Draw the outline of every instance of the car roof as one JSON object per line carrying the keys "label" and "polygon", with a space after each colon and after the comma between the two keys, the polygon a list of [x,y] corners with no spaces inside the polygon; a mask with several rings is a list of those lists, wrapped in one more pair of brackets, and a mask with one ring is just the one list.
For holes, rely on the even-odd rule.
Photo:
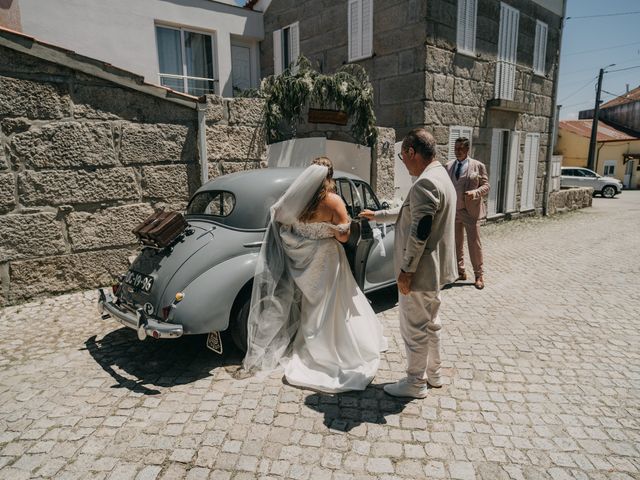
{"label": "car roof", "polygon": [[[287,167],[285,168],[270,168],[247,170],[224,175],[211,180],[202,186],[199,190],[223,190],[236,191],[239,187],[243,190],[249,187],[261,190],[273,188],[271,185],[282,183],[291,183],[306,169],[294,167]],[[363,180],[355,175],[344,171],[336,170],[334,173],[334,178],[348,178],[354,180]]]}
{"label": "car roof", "polygon": [[[228,216],[220,219],[222,223],[237,226],[241,224],[250,229],[257,229],[265,227],[270,208],[291,184],[305,169],[301,168],[266,168],[260,169],[248,170],[220,176],[206,183],[197,190],[195,195],[208,191],[229,191],[235,196],[235,206]],[[333,178],[347,178],[353,180],[363,181],[360,177],[347,172],[336,170]]]}

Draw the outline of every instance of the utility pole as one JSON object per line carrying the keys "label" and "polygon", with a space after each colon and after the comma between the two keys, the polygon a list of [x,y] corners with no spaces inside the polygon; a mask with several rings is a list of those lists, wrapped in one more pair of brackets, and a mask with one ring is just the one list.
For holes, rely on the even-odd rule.
{"label": "utility pole", "polygon": [[601,95],[602,80],[603,78],[604,70],[602,67],[599,72],[598,82],[597,87],[596,93],[596,97],[593,120],[588,154],[588,161],[587,168],[595,171],[595,155],[597,136],[598,121],[601,99],[600,101]]}

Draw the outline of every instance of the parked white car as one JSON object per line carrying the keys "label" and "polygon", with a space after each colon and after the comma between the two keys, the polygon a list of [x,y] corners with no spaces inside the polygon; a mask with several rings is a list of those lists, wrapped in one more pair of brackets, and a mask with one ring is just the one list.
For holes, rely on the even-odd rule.
{"label": "parked white car", "polygon": [[561,167],[561,188],[576,187],[590,187],[594,189],[594,194],[599,194],[607,198],[612,198],[616,195],[622,193],[623,185],[621,181],[612,177],[601,176],[589,169],[580,167]]}

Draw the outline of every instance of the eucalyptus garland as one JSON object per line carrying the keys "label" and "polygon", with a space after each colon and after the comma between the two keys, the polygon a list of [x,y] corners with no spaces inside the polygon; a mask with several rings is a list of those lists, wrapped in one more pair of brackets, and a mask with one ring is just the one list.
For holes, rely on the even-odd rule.
{"label": "eucalyptus garland", "polygon": [[268,144],[284,140],[291,136],[285,129],[295,132],[297,123],[301,122],[305,106],[329,107],[345,112],[349,117],[350,131],[354,138],[364,145],[373,146],[377,137],[375,114],[373,108],[373,89],[364,68],[355,64],[344,65],[333,75],[322,74],[312,69],[309,61],[301,55],[295,65],[280,74],[267,77],[262,81],[258,95],[265,100],[264,115],[264,125]]}

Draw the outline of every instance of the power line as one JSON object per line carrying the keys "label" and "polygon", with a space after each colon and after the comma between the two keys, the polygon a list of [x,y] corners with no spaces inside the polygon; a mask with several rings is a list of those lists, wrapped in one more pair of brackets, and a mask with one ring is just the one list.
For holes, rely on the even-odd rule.
{"label": "power line", "polygon": [[592,18],[608,17],[615,16],[627,15],[640,14],[640,11],[633,11],[631,12],[624,12],[608,14],[590,15],[586,16],[566,17],[565,21],[566,20],[569,20]]}
{"label": "power line", "polygon": [[[577,73],[581,73],[587,71],[591,71],[595,70],[595,67],[591,66],[591,67],[584,68],[576,70],[574,70],[566,72],[561,71],[561,74],[563,77],[572,75]],[[616,65],[619,66],[634,62],[637,62],[639,59],[637,55],[633,57],[620,62],[616,62]]]}
{"label": "power line", "polygon": [[620,69],[612,70],[607,71],[606,73],[611,73],[623,71],[639,68],[640,68],[640,65],[636,65],[638,66],[634,66]]}
{"label": "power line", "polygon": [[564,55],[565,57],[568,56],[578,55],[590,53],[594,52],[599,51],[614,49],[628,46],[640,44],[640,42],[633,42],[631,43],[630,43],[618,45],[607,47],[589,50],[569,53]]}
{"label": "power line", "polygon": [[591,79],[585,84],[577,90],[576,90],[572,93],[569,95],[564,97],[563,99],[559,100],[559,103],[561,103],[567,99],[570,98],[575,95],[581,91],[593,82],[597,77],[597,76]]}

